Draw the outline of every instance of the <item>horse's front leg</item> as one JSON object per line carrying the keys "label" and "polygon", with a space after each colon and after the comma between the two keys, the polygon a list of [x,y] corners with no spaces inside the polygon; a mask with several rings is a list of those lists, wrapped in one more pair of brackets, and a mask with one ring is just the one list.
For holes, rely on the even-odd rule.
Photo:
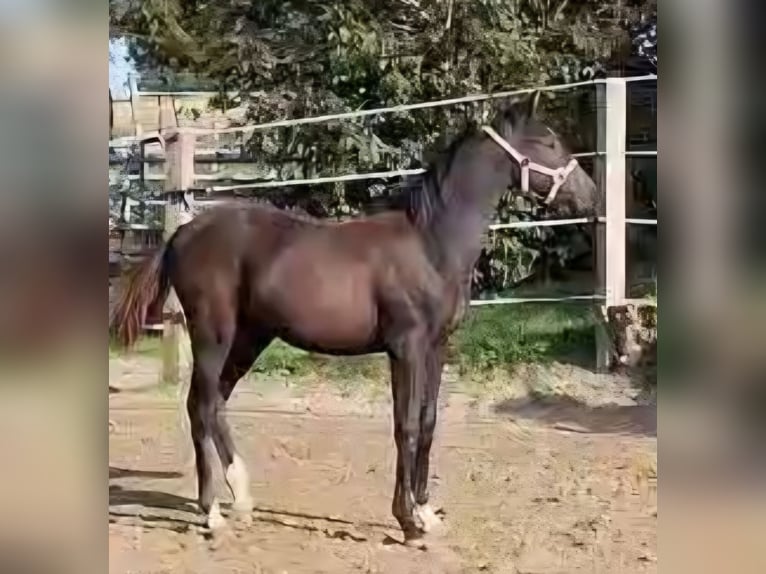
{"label": "horse's front leg", "polygon": [[410,333],[401,340],[391,353],[391,369],[394,410],[394,435],[397,451],[396,484],[392,507],[392,512],[402,528],[407,544],[417,544],[424,532],[423,525],[415,513],[415,495],[413,489],[420,428],[420,412],[426,377],[426,364],[422,353],[424,338]]}
{"label": "horse's front leg", "polygon": [[420,428],[413,486],[416,504],[415,513],[417,517],[423,524],[423,528],[427,533],[439,527],[442,522],[429,504],[429,493],[428,489],[430,458],[430,454],[437,417],[438,400],[444,357],[444,350],[442,345],[438,344],[426,354],[426,380],[424,388],[424,395],[420,411]]}

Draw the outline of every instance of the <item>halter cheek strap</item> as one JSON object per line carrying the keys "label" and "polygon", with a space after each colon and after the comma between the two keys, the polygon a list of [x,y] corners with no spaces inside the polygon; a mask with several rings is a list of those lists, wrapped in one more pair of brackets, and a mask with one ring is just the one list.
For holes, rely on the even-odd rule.
{"label": "halter cheek strap", "polygon": [[566,166],[553,169],[543,165],[533,162],[526,156],[522,154],[512,146],[492,128],[488,126],[483,126],[483,131],[511,156],[519,165],[521,173],[521,190],[526,193],[529,192],[529,170],[551,177],[554,183],[543,202],[547,205],[551,203],[555,198],[559,190],[568,177],[577,167],[579,162],[573,157]]}

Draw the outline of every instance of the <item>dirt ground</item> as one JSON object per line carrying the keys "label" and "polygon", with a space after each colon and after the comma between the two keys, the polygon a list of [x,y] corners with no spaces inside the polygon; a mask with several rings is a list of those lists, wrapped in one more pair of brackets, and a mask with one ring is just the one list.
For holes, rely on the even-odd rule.
{"label": "dirt ground", "polygon": [[[444,528],[425,551],[401,546],[401,534],[390,512],[395,460],[389,402],[363,394],[343,396],[324,384],[298,391],[280,384],[242,380],[230,402],[228,415],[239,450],[249,467],[256,509],[250,527],[230,520],[226,534],[211,539],[196,511],[193,453],[178,398],[167,390],[140,387],[157,376],[157,365],[148,359],[112,360],[109,383],[125,390],[110,397],[110,417],[117,425],[110,435],[110,573],[171,573],[441,573],[486,572],[519,574],[656,572],[656,410],[650,401],[642,401],[625,381],[562,365],[520,372],[520,389],[534,376],[561,381],[550,400],[531,400],[519,391],[484,398],[466,393],[455,376],[447,374],[432,455],[432,506],[443,510]],[[230,496],[219,472],[216,485],[226,513]]]}

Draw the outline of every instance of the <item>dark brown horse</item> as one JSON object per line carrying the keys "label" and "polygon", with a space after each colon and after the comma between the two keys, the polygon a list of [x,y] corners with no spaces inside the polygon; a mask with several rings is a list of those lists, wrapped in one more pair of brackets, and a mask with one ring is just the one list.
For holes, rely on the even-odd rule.
{"label": "dark brown horse", "polygon": [[408,542],[416,542],[439,521],[428,504],[429,456],[435,424],[445,342],[468,308],[471,271],[480,253],[481,239],[499,196],[509,187],[521,187],[562,214],[592,214],[596,201],[596,185],[565,150],[556,135],[533,117],[537,96],[524,106],[510,106],[496,117],[491,128],[467,131],[423,176],[422,185],[404,194],[404,208],[343,222],[325,222],[258,205],[218,207],[207,211],[182,227],[130,277],[112,316],[111,333],[128,346],[136,340],[149,305],[164,301],[172,285],[185,313],[193,352],[193,370],[187,404],[196,456],[199,503],[212,529],[224,524],[212,487],[213,444],[224,466],[236,509],[248,516],[252,508],[247,471],[234,446],[223,412],[235,385],[275,337],[306,350],[335,355],[354,355],[385,351],[390,359],[397,456],[396,484],[392,508]]}

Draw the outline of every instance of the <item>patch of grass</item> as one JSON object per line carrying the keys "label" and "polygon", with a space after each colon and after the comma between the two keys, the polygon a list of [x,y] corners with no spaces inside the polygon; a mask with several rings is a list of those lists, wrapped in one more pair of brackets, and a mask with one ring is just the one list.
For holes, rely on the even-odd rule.
{"label": "patch of grass", "polygon": [[157,358],[161,358],[162,354],[162,337],[158,335],[144,335],[137,340],[133,348],[129,351],[120,348],[112,341],[109,342],[109,358],[116,358],[121,356],[134,355],[139,355]]}
{"label": "patch of grass", "polygon": [[303,383],[311,384],[318,378],[332,383],[345,396],[361,389],[376,394],[385,390],[388,374],[388,367],[384,356],[378,355],[339,357],[309,353],[276,340],[262,353],[250,372],[270,376],[289,377],[292,384],[299,386]]}
{"label": "patch of grass", "polygon": [[[456,366],[464,373],[483,372],[499,369],[509,369],[520,363],[543,363],[558,359],[571,359],[591,353],[595,344],[595,318],[588,305],[568,304],[528,304],[524,305],[495,305],[472,309],[462,326],[452,337],[447,362]],[[388,374],[385,358],[380,356],[340,357],[326,357],[296,349],[280,341],[275,341],[260,357],[253,369],[257,373],[297,377],[318,376],[336,381],[343,381],[363,379],[385,380]]]}
{"label": "patch of grass", "polygon": [[[556,360],[579,362],[591,361],[595,353],[595,317],[589,305],[575,304],[531,304],[489,305],[471,309],[465,321],[451,339],[447,363],[457,368],[463,378],[475,376],[486,384],[489,379],[497,379],[498,385],[519,364],[544,363]],[[360,392],[375,395],[388,393],[389,372],[386,357],[382,355],[347,357],[333,357],[311,353],[292,347],[281,341],[274,341],[258,359],[251,372],[268,380],[280,379],[299,390],[305,385],[316,385],[317,379],[329,383],[344,396]],[[134,353],[161,358],[161,337],[144,337],[137,344]],[[110,357],[121,352],[110,347]]]}
{"label": "patch of grass", "polygon": [[272,343],[259,357],[252,369],[253,372],[271,375],[277,375],[288,376],[286,375],[298,376],[305,375],[311,372],[311,365],[313,361],[313,354],[291,346],[281,341],[277,340]]}
{"label": "patch of grass", "polygon": [[452,338],[449,361],[459,367],[462,372],[481,372],[512,367],[520,363],[543,363],[558,359],[565,359],[581,356],[595,348],[595,318],[589,306],[574,304],[519,304],[486,306],[472,309],[463,325]]}

